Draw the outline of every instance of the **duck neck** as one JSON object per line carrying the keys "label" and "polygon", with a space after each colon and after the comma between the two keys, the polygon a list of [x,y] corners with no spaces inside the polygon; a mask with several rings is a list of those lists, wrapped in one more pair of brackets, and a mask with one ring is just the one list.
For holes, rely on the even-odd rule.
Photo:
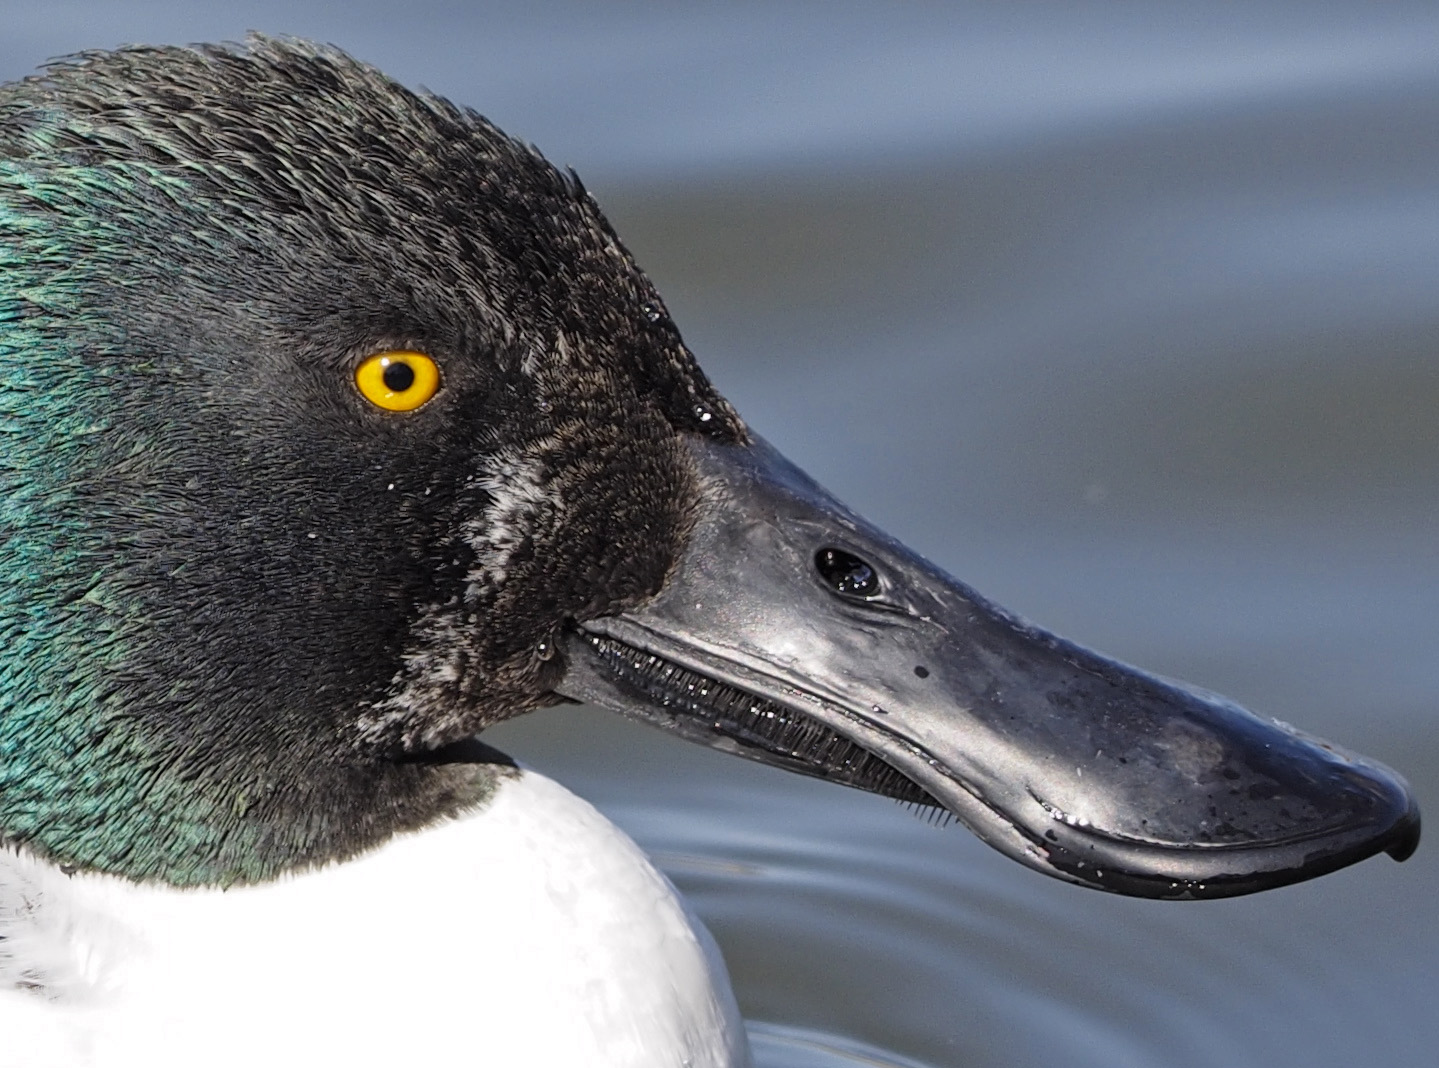
{"label": "duck neck", "polygon": [[222,741],[214,734],[188,749],[144,718],[131,715],[92,690],[115,682],[97,667],[88,686],[58,690],[58,695],[24,701],[23,688],[0,684],[0,837],[60,866],[182,886],[228,886],[266,882],[282,874],[343,860],[370,849],[401,832],[416,830],[485,805],[510,768],[492,762],[328,764],[278,743],[256,751],[218,751],[205,745]]}

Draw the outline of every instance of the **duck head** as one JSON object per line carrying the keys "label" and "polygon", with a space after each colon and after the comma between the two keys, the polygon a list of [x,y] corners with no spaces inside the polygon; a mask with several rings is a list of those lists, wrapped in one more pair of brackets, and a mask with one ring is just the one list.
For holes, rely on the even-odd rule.
{"label": "duck head", "polygon": [[737,754],[951,812],[990,843],[1039,871],[1085,885],[1145,896],[1224,896],[1296,881],[1385,850],[1403,858],[1416,844],[1419,818],[1402,780],[1388,769],[1199,692],[1123,666],[1017,620],[856,517],[751,433],[699,370],[656,293],[577,180],[470,112],[406,90],[337,51],[256,37],[243,48],[135,49],[79,56],[0,90],[0,519],[7,554],[0,600],[0,833],[60,863],[179,884],[248,882],[342,857],[483,802],[505,764],[469,741],[493,723],[562,699],[589,700]]}

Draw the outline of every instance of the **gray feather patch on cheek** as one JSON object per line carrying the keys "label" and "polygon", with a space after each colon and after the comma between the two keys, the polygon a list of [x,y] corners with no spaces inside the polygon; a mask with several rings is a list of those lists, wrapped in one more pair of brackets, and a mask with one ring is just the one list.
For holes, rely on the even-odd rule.
{"label": "gray feather patch on cheek", "polygon": [[560,502],[548,483],[544,465],[536,455],[506,447],[489,459],[478,483],[491,500],[479,516],[461,525],[461,535],[475,554],[476,566],[468,575],[467,594],[470,598],[494,593],[506,580],[509,563],[516,551],[530,539],[542,514],[559,512]]}
{"label": "gray feather patch on cheek", "polygon": [[415,624],[399,670],[392,679],[390,695],[368,707],[355,721],[359,742],[368,747],[398,746],[409,751],[439,745],[457,726],[462,706],[461,689],[469,667],[465,650],[468,645],[466,615],[460,605],[452,604],[426,608]]}
{"label": "gray feather patch on cheek", "polygon": [[491,681],[496,668],[479,663],[480,620],[490,619],[516,553],[531,545],[539,529],[556,526],[563,504],[538,449],[523,450],[509,446],[486,458],[482,472],[469,481],[483,491],[485,504],[459,526],[459,536],[473,553],[473,563],[466,573],[461,596],[424,609],[412,625],[400,666],[391,681],[388,696],[370,706],[355,722],[360,741],[366,746],[397,747],[407,751],[431,749],[477,728],[474,694]]}

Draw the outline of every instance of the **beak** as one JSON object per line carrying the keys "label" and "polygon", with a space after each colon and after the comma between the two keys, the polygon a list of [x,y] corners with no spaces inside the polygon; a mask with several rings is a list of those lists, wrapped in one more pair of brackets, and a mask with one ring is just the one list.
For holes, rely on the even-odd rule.
{"label": "beak", "polygon": [[854,515],[765,443],[732,447],[693,441],[701,500],[689,544],[660,593],[634,612],[582,622],[570,636],[563,695],[604,706],[729,752],[951,813],[989,844],[1037,871],[1085,886],[1149,898],[1214,898],[1254,892],[1317,876],[1383,851],[1403,861],[1418,845],[1420,816],[1405,781],[1390,769],[1278,722],[1259,718],[1223,698],[1133,669],[1032,626],[988,601]]}

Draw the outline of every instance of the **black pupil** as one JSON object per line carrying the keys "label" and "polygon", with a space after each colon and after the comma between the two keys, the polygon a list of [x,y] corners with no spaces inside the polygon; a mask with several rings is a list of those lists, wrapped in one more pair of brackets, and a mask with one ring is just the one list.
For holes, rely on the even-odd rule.
{"label": "black pupil", "polygon": [[880,586],[878,574],[870,564],[848,552],[832,548],[818,550],[815,557],[815,565],[821,577],[830,588],[841,594],[868,598],[879,594]]}
{"label": "black pupil", "polygon": [[413,369],[408,363],[398,362],[392,362],[384,368],[382,377],[386,388],[393,392],[403,392],[413,385],[416,377]]}

